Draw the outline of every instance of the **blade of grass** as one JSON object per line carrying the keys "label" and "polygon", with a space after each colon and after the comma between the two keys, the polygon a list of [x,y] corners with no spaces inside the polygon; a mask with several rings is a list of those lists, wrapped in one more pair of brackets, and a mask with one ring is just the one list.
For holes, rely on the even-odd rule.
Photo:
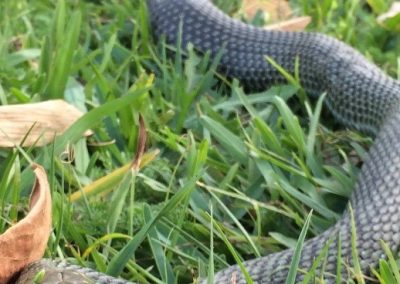
{"label": "blade of grass", "polygon": [[169,212],[180,205],[186,203],[191,194],[191,193],[195,186],[197,180],[201,171],[201,168],[198,168],[198,172],[193,174],[188,180],[186,184],[169,200],[166,203],[160,211],[138,232],[132,240],[125,245],[125,246],[111,261],[107,271],[111,275],[118,275],[122,272],[123,268],[129,260],[148,233],[151,229],[161,217],[165,216]]}
{"label": "blade of grass", "polygon": [[207,284],[213,284],[215,283],[214,278],[215,271],[214,262],[214,219],[213,215],[214,215],[212,203],[210,203],[210,216],[211,220],[210,225],[210,251],[209,258],[208,269]]}
{"label": "blade of grass", "polygon": [[224,147],[230,154],[244,164],[248,159],[248,157],[245,145],[243,141],[229,130],[219,123],[208,117],[204,115],[200,119],[201,122],[214,136]]}
{"label": "blade of grass", "polygon": [[356,227],[355,223],[354,212],[350,204],[349,206],[349,212],[351,220],[351,248],[352,260],[352,264],[354,268],[355,278],[356,278],[358,283],[363,284],[365,284],[365,282],[361,268],[360,262],[359,259],[359,255],[357,247],[357,236]]}
{"label": "blade of grass", "polygon": [[[157,226],[153,226],[149,231],[147,236],[150,246],[152,252],[159,272],[163,281],[166,283],[176,283],[176,279],[171,265],[169,260],[167,259],[165,251],[160,243],[156,241],[163,237],[158,236]],[[145,204],[144,207],[144,214],[145,222],[151,222],[154,217],[152,213],[151,209],[149,205]]]}
{"label": "blade of grass", "polygon": [[222,240],[224,242],[231,254],[234,258],[236,262],[244,276],[246,283],[250,284],[254,283],[252,279],[243,262],[232,245],[227,238],[222,229],[214,219],[213,221],[213,225],[219,233]]}
{"label": "blade of grass", "polygon": [[137,233],[131,241],[127,243],[111,261],[107,270],[107,273],[114,276],[118,276],[122,271],[126,264],[134,254],[136,250],[142,242],[146,237],[149,231],[156,223],[161,217],[166,215],[169,212],[183,203],[190,197],[192,191],[194,190],[196,182],[199,178],[199,174],[196,174],[186,182],[184,186],[168,201],[166,203],[159,212],[155,215],[153,219],[144,225],[141,230]]}
{"label": "blade of grass", "polygon": [[390,269],[392,272],[394,276],[396,281],[394,282],[399,283],[400,283],[400,277],[399,266],[394,257],[392,252],[389,247],[385,242],[381,240],[381,245],[386,255],[387,255],[390,267]]}
{"label": "blade of grass", "polygon": [[310,224],[312,214],[311,210],[306,219],[303,227],[297,242],[292,259],[290,265],[287,277],[285,283],[286,284],[295,284],[296,282],[296,277],[299,266],[301,255],[302,248],[304,243],[307,232]]}

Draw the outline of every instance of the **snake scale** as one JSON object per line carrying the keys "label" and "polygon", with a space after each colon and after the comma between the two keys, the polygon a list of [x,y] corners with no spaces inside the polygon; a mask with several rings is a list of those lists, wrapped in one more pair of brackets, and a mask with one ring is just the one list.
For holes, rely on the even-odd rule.
{"label": "snake scale", "polygon": [[[175,44],[181,31],[181,40],[183,49],[190,43],[200,52],[209,52],[215,57],[222,47],[223,51],[218,70],[230,78],[238,78],[246,88],[257,90],[264,89],[274,84],[285,82],[285,78],[264,59],[266,54],[289,72],[294,72],[296,56],[299,60],[300,78],[303,87],[309,94],[316,95],[327,92],[326,105],[338,121],[348,127],[372,134],[376,137],[361,170],[350,200],[353,209],[357,234],[357,247],[362,272],[368,274],[371,267],[376,267],[379,258],[385,256],[379,240],[384,240],[393,251],[398,251],[400,240],[400,83],[387,75],[358,52],[347,45],[331,37],[316,33],[271,31],[251,26],[228,17],[207,0],[147,0],[152,28],[156,36],[165,35],[168,43]],[[336,272],[338,253],[338,238],[341,238],[341,257],[348,264],[352,265],[351,234],[351,217],[347,210],[341,219],[332,227],[320,235],[308,240],[303,247],[299,267],[307,271],[332,235],[334,239],[328,248],[326,261],[323,268],[325,283],[334,283]],[[45,268],[49,271],[48,277],[56,277],[45,283],[130,283],[124,280],[113,278],[89,269],[53,261],[43,260],[26,268],[19,280],[24,284],[34,271]],[[255,283],[284,283],[294,251],[289,249],[277,253],[245,262],[245,266]],[[215,274],[215,283],[246,283],[238,266],[231,266]],[[302,281],[304,274],[298,273],[296,282]],[[349,276],[343,271],[343,279]],[[65,282],[56,280],[63,278]]]}

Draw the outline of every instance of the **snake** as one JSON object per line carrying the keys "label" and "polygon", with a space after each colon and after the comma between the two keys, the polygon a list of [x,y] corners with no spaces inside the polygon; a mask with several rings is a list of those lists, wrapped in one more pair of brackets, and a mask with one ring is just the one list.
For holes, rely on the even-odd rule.
{"label": "snake", "polygon": [[[268,30],[250,25],[229,17],[208,0],[146,0],[151,26],[156,39],[164,38],[171,45],[179,43],[185,49],[190,43],[198,53],[209,53],[213,59],[219,56],[218,71],[227,77],[239,80],[244,87],[250,90],[262,90],[281,83],[288,83],[284,75],[267,59],[267,55],[288,72],[293,74],[298,69],[300,83],[306,92],[312,96],[319,96],[323,93],[327,94],[324,103],[337,121],[346,127],[372,135],[374,141],[361,168],[349,201],[352,210],[347,209],[336,223],[324,232],[304,242],[299,260],[299,271],[296,276],[296,283],[301,282],[306,275],[300,271],[309,271],[313,266],[314,261],[324,250],[326,254],[324,263],[316,268],[315,275],[324,279],[325,283],[335,283],[337,273],[341,274],[343,282],[352,277],[347,268],[355,264],[354,251],[358,260],[359,271],[364,275],[371,275],[371,269],[378,266],[379,259],[386,257],[381,240],[393,251],[399,251],[400,238],[400,82],[388,75],[358,51],[339,40],[321,33]],[[49,280],[45,283],[131,283],[89,269],[59,261],[44,259],[30,265],[22,272],[18,283],[28,283],[34,272],[44,269]],[[243,266],[254,283],[285,283],[291,262],[294,256],[294,249],[287,249],[282,251],[243,262]],[[214,279],[215,283],[246,283],[245,274],[237,264],[216,272]],[[353,228],[356,232],[357,240],[353,242]],[[343,269],[338,272],[339,263]]]}

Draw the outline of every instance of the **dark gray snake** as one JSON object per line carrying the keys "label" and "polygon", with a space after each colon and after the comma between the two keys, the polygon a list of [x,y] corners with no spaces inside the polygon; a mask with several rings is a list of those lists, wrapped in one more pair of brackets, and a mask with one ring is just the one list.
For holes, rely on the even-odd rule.
{"label": "dark gray snake", "polygon": [[[180,26],[183,48],[190,42],[200,52],[210,51],[213,57],[223,48],[219,70],[228,77],[239,79],[243,85],[251,89],[264,89],[274,84],[286,81],[280,73],[265,60],[265,54],[272,58],[289,72],[294,72],[296,56],[299,60],[301,84],[308,93],[315,95],[328,92],[325,103],[337,120],[346,126],[376,135],[376,139],[361,170],[359,177],[350,201],[353,209],[358,239],[357,246],[362,272],[368,274],[371,266],[376,266],[379,258],[385,257],[379,240],[384,240],[393,251],[398,251],[400,242],[400,113],[399,109],[400,91],[400,83],[390,77],[352,48],[336,39],[317,33],[269,31],[247,25],[232,19],[221,12],[207,0],[147,0],[152,25],[155,35],[165,35],[169,43],[173,44],[177,42]],[[352,265],[350,215],[346,211],[342,218],[332,227],[322,234],[306,242],[301,255],[300,268],[308,270],[330,238],[334,239],[328,250],[324,273],[326,283],[334,283],[337,263],[337,238],[341,239],[342,259]],[[284,283],[294,250],[286,250],[268,256],[247,261],[245,265],[255,283]],[[87,269],[64,265],[59,268],[58,273],[73,274],[80,273],[100,283],[128,283]],[[238,266],[232,266],[217,273],[214,280],[218,283],[246,283]],[[56,263],[46,261],[46,265],[59,265]],[[303,279],[303,274],[298,273],[297,280]],[[30,267],[44,267],[40,263]],[[52,268],[48,271],[58,271]]]}

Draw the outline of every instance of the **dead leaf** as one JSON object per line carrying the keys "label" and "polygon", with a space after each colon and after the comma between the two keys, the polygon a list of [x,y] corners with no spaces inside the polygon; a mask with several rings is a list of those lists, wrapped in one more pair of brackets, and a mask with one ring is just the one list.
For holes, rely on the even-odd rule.
{"label": "dead leaf", "polygon": [[304,17],[299,17],[288,20],[274,24],[263,27],[268,30],[292,31],[303,31],[311,22],[311,17],[309,16],[302,16]]}
{"label": "dead leaf", "polygon": [[21,220],[16,224],[9,228],[4,234],[0,235],[0,284],[7,283],[9,279],[27,265],[42,258],[47,244],[51,228],[51,200],[50,189],[45,170],[37,164],[32,165],[36,177],[36,181],[31,193],[30,204],[30,211],[25,218]]}
{"label": "dead leaf", "polygon": [[393,30],[400,31],[400,3],[398,0],[397,2],[393,2],[392,5],[387,12],[381,15],[377,18],[378,23],[379,23],[384,27],[390,30]]}
{"label": "dead leaf", "polygon": [[[23,146],[43,146],[53,141],[54,137],[61,134],[79,118],[83,115],[78,109],[62,100],[52,100],[44,102],[25,104],[0,106],[0,147],[14,147],[23,143]],[[89,135],[92,133],[88,130],[84,135]]]}
{"label": "dead leaf", "polygon": [[278,20],[286,19],[293,13],[289,5],[288,1],[282,0],[242,0],[242,6],[245,13],[248,18],[253,18],[258,10],[266,11],[270,17],[270,21],[274,22]]}

